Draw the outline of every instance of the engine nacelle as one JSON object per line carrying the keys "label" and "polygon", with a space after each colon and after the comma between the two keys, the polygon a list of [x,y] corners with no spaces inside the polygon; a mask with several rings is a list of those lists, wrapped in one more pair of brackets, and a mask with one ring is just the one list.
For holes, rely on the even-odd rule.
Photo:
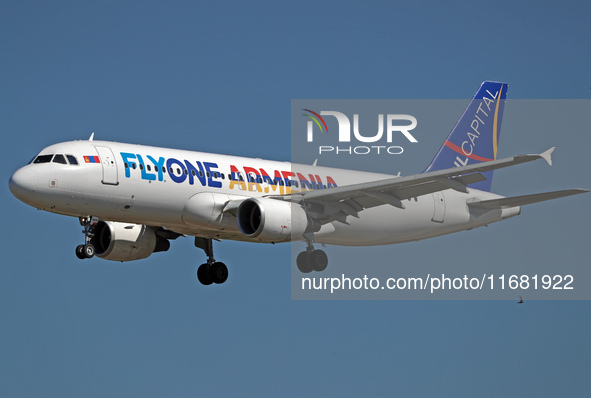
{"label": "engine nacelle", "polygon": [[238,208],[236,216],[239,229],[245,235],[251,238],[257,238],[261,241],[268,242],[282,242],[302,237],[308,227],[309,223],[307,215],[305,211],[299,204],[290,202],[266,198],[250,198],[243,201]]}
{"label": "engine nacelle", "polygon": [[100,221],[94,229],[94,235],[90,242],[95,248],[95,254],[99,257],[107,260],[118,261],[129,261],[143,259],[155,252],[168,250],[170,246],[169,241],[156,235],[154,228],[143,225],[114,222],[108,222]]}
{"label": "engine nacelle", "polygon": [[194,194],[186,203],[182,215],[182,219],[185,224],[192,227],[199,227],[205,229],[213,229],[238,232],[237,226],[233,216],[224,216],[223,212],[230,202],[234,202],[238,203],[246,198],[243,196],[231,195],[218,193],[206,192]]}

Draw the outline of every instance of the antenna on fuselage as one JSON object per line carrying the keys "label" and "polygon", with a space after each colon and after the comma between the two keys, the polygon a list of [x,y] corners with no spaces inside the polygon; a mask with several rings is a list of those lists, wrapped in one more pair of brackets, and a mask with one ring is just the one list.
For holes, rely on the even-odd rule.
{"label": "antenna on fuselage", "polygon": [[91,137],[90,135],[89,141],[93,141],[94,136],[94,132],[92,132]]}

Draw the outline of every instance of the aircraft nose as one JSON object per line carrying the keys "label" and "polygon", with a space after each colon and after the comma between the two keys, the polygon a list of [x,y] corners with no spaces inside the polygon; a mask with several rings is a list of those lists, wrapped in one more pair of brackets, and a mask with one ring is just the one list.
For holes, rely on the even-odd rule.
{"label": "aircraft nose", "polygon": [[38,177],[37,172],[29,167],[23,167],[15,172],[11,177],[9,181],[9,188],[13,195],[23,202],[27,202],[28,199],[32,199],[36,194],[38,183]]}

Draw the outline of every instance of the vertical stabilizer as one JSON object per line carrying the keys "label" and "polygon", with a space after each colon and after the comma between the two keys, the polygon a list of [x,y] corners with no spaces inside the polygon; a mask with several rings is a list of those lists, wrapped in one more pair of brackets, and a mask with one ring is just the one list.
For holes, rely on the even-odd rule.
{"label": "vertical stabilizer", "polygon": [[[502,118],[508,85],[500,82],[484,81],[431,163],[424,172],[463,166],[496,159]],[[492,180],[492,171],[483,173],[487,180],[472,184],[470,187],[486,191],[490,191]]]}

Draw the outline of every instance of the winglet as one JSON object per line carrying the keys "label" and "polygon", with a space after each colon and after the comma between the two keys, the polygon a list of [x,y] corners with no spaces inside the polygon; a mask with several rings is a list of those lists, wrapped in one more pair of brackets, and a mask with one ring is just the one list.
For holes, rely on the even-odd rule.
{"label": "winglet", "polygon": [[540,155],[548,164],[548,165],[552,166],[552,162],[551,155],[555,149],[555,147],[553,147],[549,149],[541,154]]}
{"label": "winglet", "polygon": [[90,135],[89,141],[93,141],[94,136],[94,132],[92,132],[91,137]]}

